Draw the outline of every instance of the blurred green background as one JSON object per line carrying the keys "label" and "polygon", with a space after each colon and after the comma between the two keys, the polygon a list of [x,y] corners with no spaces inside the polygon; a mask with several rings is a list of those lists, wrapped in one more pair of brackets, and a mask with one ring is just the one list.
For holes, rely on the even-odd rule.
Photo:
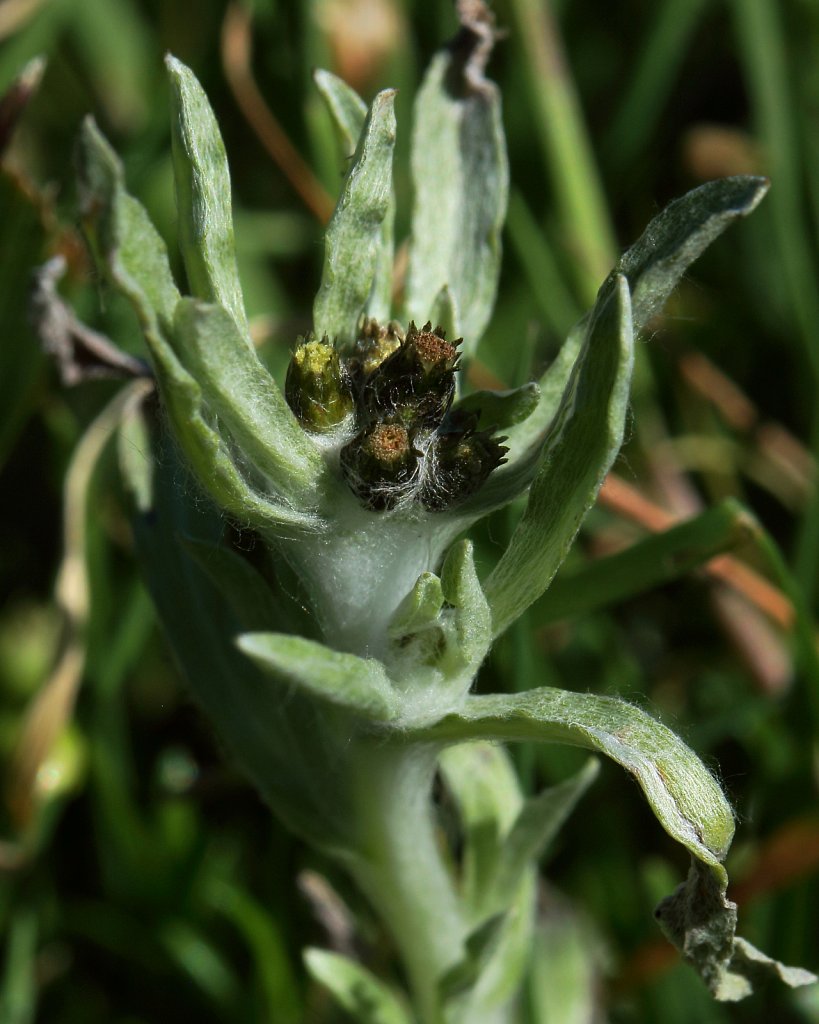
{"label": "blurred green background", "polygon": [[[236,237],[249,314],[263,358],[281,372],[297,334],[307,329],[322,256],[320,217],[337,193],[344,162],[310,76],[317,65],[337,71],[369,99],[382,87],[397,86],[399,237],[407,232],[410,192],[407,167],[412,99],[429,56],[456,28],[450,0],[263,0],[241,8],[207,0],[5,0],[0,6],[0,94],[35,55],[47,56],[46,72],[5,148],[0,175],[0,763],[4,782],[0,839],[0,1021],[4,1023],[327,1022],[341,1019],[300,966],[305,942],[351,948],[387,975],[395,972],[388,941],[347,881],[283,831],[221,754],[169,657],[133,559],[128,511],[103,410],[122,385],[107,380],[65,389],[26,322],[31,268],[59,252],[69,263],[62,289],[81,317],[131,352],[142,351],[134,323],[98,286],[76,220],[71,150],[83,115],[91,111],[125,160],[129,182],[176,251],[164,56],[169,49],[192,67],[211,98],[225,137],[234,181]],[[624,695],[664,718],[717,770],[738,813],[738,835],[728,863],[744,935],[778,959],[818,969],[819,815],[817,808],[819,510],[814,456],[819,436],[819,4],[814,0],[633,0],[606,6],[582,0],[496,0],[497,23],[506,31],[489,67],[503,91],[513,185],[499,303],[470,379],[515,385],[546,366],[619,252],[668,200],[707,179],[735,173],[767,174],[773,189],[748,222],[733,227],[692,270],[639,358],[628,444],[614,470],[622,485],[604,492],[563,575],[667,525],[731,496],[749,506],[778,547],[748,543],[720,575],[694,573],[643,594],[626,566],[616,583],[623,600],[568,620],[543,600],[502,640],[480,680],[488,690],[550,685]],[[559,981],[585,996],[581,1022],[819,1022],[819,991],[767,987],[742,1005],[718,1007],[659,937],[651,909],[686,874],[685,857],[659,829],[630,781],[608,766],[545,860],[542,931],[521,1020],[569,1022],[555,1002]],[[560,779],[578,762],[573,750],[520,747],[514,754],[528,789]],[[483,565],[490,565],[512,522],[501,513],[480,538]]]}

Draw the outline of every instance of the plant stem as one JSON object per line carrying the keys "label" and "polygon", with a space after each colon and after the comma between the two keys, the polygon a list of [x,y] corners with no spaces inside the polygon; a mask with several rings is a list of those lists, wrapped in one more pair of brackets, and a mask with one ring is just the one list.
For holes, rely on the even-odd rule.
{"label": "plant stem", "polygon": [[358,884],[391,931],[402,957],[420,1021],[424,1024],[441,1024],[438,983],[444,973],[462,959],[465,925],[450,874],[442,858],[434,827],[430,797],[439,747],[431,744],[409,746],[375,741],[362,748],[356,764],[354,803],[357,812],[362,855],[347,865]]}

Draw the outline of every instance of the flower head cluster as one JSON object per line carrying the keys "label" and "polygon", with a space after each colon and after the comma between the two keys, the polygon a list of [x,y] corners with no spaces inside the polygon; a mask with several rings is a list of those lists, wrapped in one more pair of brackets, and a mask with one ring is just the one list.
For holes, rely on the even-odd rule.
{"label": "flower head cluster", "polygon": [[480,412],[452,410],[461,339],[449,343],[441,326],[433,328],[430,320],[419,329],[413,321],[405,333],[395,321],[381,327],[372,317],[365,320],[351,354],[342,356],[327,338],[302,340],[292,356],[285,393],[290,407],[308,432],[325,433],[341,428],[345,441],[340,450],[340,466],[345,480],[364,506],[374,511],[387,511],[416,504],[432,512],[456,507],[477,491],[495,468],[504,462],[503,437],[494,437],[494,428],[478,429]]}

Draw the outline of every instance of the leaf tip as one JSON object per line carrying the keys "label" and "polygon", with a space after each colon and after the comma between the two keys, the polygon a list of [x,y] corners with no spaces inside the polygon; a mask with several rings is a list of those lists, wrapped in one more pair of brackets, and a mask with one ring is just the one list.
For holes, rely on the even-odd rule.
{"label": "leaf tip", "polygon": [[189,71],[186,65],[182,62],[169,51],[167,51],[163,58],[165,66],[169,74],[173,78],[181,78],[184,73]]}

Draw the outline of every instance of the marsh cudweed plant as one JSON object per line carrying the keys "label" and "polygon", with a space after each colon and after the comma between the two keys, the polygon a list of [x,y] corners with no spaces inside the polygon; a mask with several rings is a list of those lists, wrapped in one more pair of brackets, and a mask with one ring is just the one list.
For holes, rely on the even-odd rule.
{"label": "marsh cudweed plant", "polygon": [[[736,917],[722,863],[732,838],[734,817],[719,785],[688,746],[646,713],[616,698],[544,688],[513,694],[475,695],[472,684],[492,644],[550,585],[621,446],[635,340],[691,263],[730,223],[752,211],[767,189],[760,178],[738,177],[709,183],[671,204],[621,258],[542,379],[512,391],[468,393],[462,375],[493,312],[507,193],[507,165],[498,89],[484,75],[492,27],[479,19],[434,57],[416,100],[412,132],[414,204],[406,281],[395,289],[392,166],[396,129],[392,90],[379,93],[369,107],[332,73],[317,72],[316,83],[351,158],[329,228],[310,334],[294,340],[291,364],[282,389],[260,362],[251,340],[234,258],[227,160],[215,117],[192,71],[173,58],[166,60],[172,97],[173,160],[183,258],[191,295],[179,294],[164,246],[142,206],[127,191],[121,163],[91,119],[81,131],[79,183],[82,219],[107,282],[129,299],[144,331],[162,410],[158,425],[138,409],[123,424],[123,466],[134,497],[138,550],[162,621],[192,689],[229,752],[287,825],[347,870],[388,927],[403,963],[408,991],[399,992],[358,963],[316,948],[306,952],[307,967],[359,1021],[453,1023],[521,1020],[516,999],[531,960],[538,854],[596,776],[595,758],[574,779],[524,800],[502,743],[520,740],[569,744],[605,755],[634,775],[661,826],[693,856],[689,879],[657,909],[660,925],[718,999],[735,1000],[750,992],[750,976],[769,969],[793,985],[810,977],[770,960],[734,934]],[[520,498],[524,508],[507,547],[488,571],[478,574],[468,533],[478,520]],[[460,815],[459,855],[441,848],[430,791],[439,772]],[[261,538],[252,564],[227,538],[236,524]]]}

